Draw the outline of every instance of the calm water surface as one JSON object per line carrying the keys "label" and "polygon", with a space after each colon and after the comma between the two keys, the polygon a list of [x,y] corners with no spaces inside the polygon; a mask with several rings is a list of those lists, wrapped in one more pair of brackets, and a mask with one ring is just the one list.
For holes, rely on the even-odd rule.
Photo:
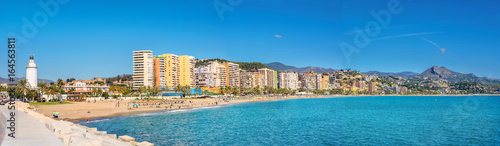
{"label": "calm water surface", "polygon": [[408,97],[357,97],[306,99],[297,99],[280,101],[238,104],[218,107],[152,113],[96,120],[89,123],[80,123],[85,126],[96,127],[100,130],[119,135],[128,135],[134,137],[138,142],[146,141],[159,145],[362,145],[366,144],[371,145],[500,145],[500,96],[427,97],[406,96]]}

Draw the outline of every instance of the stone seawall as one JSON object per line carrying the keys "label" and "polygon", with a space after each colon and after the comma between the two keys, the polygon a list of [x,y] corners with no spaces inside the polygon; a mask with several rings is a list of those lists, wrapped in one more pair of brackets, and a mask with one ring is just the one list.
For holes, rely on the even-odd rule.
{"label": "stone seawall", "polygon": [[147,142],[136,142],[135,139],[129,136],[121,136],[117,138],[117,134],[109,134],[105,131],[98,131],[97,128],[91,128],[70,122],[66,121],[59,120],[55,120],[51,118],[34,111],[30,107],[27,103],[16,102],[16,109],[25,113],[37,119],[40,123],[44,124],[46,128],[62,141],[65,146],[155,146],[151,143]]}

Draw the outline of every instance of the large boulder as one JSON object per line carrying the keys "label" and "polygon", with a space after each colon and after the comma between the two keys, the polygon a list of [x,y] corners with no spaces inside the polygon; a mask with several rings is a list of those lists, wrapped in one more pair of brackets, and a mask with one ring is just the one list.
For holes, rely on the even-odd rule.
{"label": "large boulder", "polygon": [[135,138],[131,137],[127,135],[123,135],[125,136],[120,136],[119,135],[118,140],[125,142],[128,142],[135,141]]}

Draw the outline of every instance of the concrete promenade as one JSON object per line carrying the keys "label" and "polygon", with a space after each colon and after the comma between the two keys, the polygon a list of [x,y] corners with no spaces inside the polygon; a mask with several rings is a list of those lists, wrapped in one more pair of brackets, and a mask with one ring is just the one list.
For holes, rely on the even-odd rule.
{"label": "concrete promenade", "polygon": [[4,136],[2,141],[0,145],[5,146],[63,146],[63,142],[59,139],[41,123],[33,117],[19,110],[15,110],[15,138],[9,137],[8,134],[12,132],[7,127],[11,124],[6,121],[11,117],[10,114],[11,110],[7,109],[7,105],[0,105],[0,113],[1,111],[0,120],[0,127]]}

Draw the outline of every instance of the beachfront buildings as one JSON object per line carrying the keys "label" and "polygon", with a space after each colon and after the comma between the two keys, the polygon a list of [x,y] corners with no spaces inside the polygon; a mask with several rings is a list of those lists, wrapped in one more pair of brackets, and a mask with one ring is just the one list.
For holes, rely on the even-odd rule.
{"label": "beachfront buildings", "polygon": [[299,79],[299,75],[298,73],[290,72],[283,72],[279,73],[279,88],[282,89],[295,90],[299,88],[299,83],[298,85]]}
{"label": "beachfront buildings", "polygon": [[153,82],[154,86],[159,87],[164,87],[165,85],[165,58],[158,57],[154,57],[153,60],[153,74],[154,72]]}
{"label": "beachfront buildings", "polygon": [[[196,75],[195,80],[201,84],[197,84],[197,87],[239,87],[240,85],[240,79],[241,81],[240,73],[241,69],[240,69],[238,64],[233,63],[229,62],[223,62],[223,63],[216,61],[212,61],[204,64],[196,68]],[[203,84],[208,76],[207,74],[212,74],[209,76],[213,77],[213,84],[207,85]]]}
{"label": "beachfront buildings", "polygon": [[183,55],[179,57],[179,85],[184,86],[188,86],[193,87],[195,86],[194,75],[195,63],[195,59],[193,56]]}
{"label": "beachfront buildings", "polygon": [[164,62],[164,83],[165,89],[169,90],[173,90],[174,87],[178,85],[179,85],[179,56],[172,54],[162,54],[164,55],[159,55],[158,58],[163,58]]}
{"label": "beachfront buildings", "polygon": [[233,63],[229,62],[224,62],[226,63],[221,63],[225,66],[226,70],[226,82],[223,83],[226,83],[226,86],[231,87],[239,87],[240,85],[240,68],[238,64]]}
{"label": "beachfront buildings", "polygon": [[205,66],[201,66],[195,69],[195,83],[196,87],[206,87],[210,88],[215,87],[219,87],[220,85],[220,79],[219,70],[217,66],[219,64],[212,64]]}
{"label": "beachfront buildings", "polygon": [[157,73],[158,73],[157,77],[164,79],[157,79],[159,84],[155,85],[158,87],[161,87],[168,90],[172,90],[178,86],[177,85],[194,87],[195,85],[194,76],[195,78],[195,57],[186,55],[179,56],[174,54],[163,54],[156,57],[159,61],[159,65]]}
{"label": "beachfront buildings", "polygon": [[354,81],[354,86],[358,88],[360,90],[364,90],[365,88],[365,82],[363,81],[356,81],[355,83]]}
{"label": "beachfront buildings", "polygon": [[314,73],[316,72],[310,71],[312,72],[304,73],[301,76],[301,80],[300,80],[302,87],[300,87],[304,90],[310,90],[321,89],[321,79],[322,75],[320,74]]}
{"label": "beachfront buildings", "polygon": [[368,85],[368,90],[369,92],[373,92],[377,91],[377,85],[376,87],[377,83],[375,82],[369,82]]}
{"label": "beachfront buildings", "polygon": [[320,87],[322,87],[319,89],[328,90],[333,88],[330,86],[330,78],[329,74],[323,74],[321,79],[321,83]]}
{"label": "beachfront buildings", "polygon": [[247,74],[249,74],[249,78],[251,85],[250,83],[250,88],[261,87],[259,88],[264,88],[266,85],[266,80],[265,75],[264,73],[256,72],[251,72]]}
{"label": "beachfront buildings", "polygon": [[133,64],[134,68],[133,81],[133,87],[136,91],[139,87],[158,87],[161,89],[172,90],[179,85],[183,86],[187,86],[194,87],[196,83],[195,82],[195,64],[196,62],[195,57],[186,55],[179,56],[174,54],[163,54],[158,56],[154,56],[152,51],[148,50],[143,50],[139,51],[133,51]]}
{"label": "beachfront buildings", "polygon": [[265,81],[264,82],[265,86],[270,87],[277,89],[278,87],[278,76],[277,71],[271,70],[273,69],[265,68],[260,68],[262,69],[258,69],[258,72],[263,74],[264,76]]}
{"label": "beachfront buildings", "polygon": [[140,51],[133,51],[133,89],[136,90],[140,87],[154,86],[153,81],[154,76],[153,67],[153,56],[152,51],[146,50],[142,50]]}
{"label": "beachfront buildings", "polygon": [[98,84],[86,84],[88,83],[78,81],[71,85],[64,85],[63,88],[66,91],[64,92],[68,92],[74,95],[81,95],[79,94],[88,95],[96,95],[109,92],[109,86],[102,85]]}

